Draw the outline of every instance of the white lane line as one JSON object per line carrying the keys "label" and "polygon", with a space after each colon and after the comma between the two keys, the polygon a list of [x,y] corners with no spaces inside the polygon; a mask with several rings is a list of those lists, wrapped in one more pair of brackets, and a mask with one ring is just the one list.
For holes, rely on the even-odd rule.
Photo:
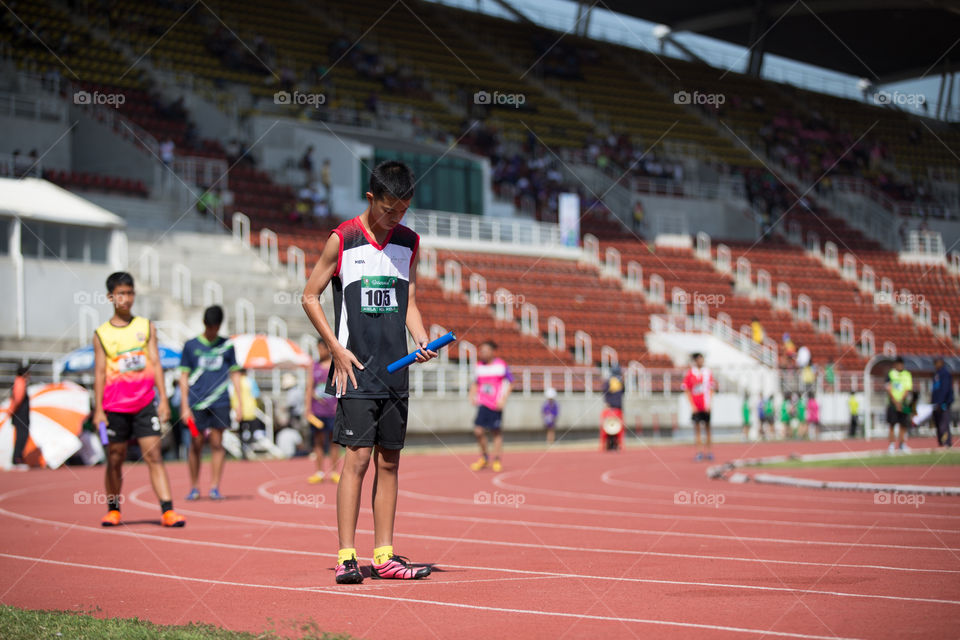
{"label": "white lane line", "polygon": [[[674,505],[673,500],[629,497],[535,487],[507,483],[504,479],[522,472],[505,472],[494,477],[492,481],[494,485],[504,489],[510,489],[530,494],[535,494],[586,501],[592,500],[634,504]],[[839,508],[827,509],[818,509],[792,508],[776,506],[728,504],[724,507],[729,510],[807,514],[836,514]],[[960,519],[960,515],[938,514],[922,512],[858,511],[855,513],[876,517],[916,518],[925,520],[934,519]],[[676,492],[684,490],[690,491],[698,489],[694,487],[686,488],[680,486],[672,488],[653,485],[645,485],[662,490]],[[838,504],[853,505],[863,505],[863,500],[842,500]],[[723,485],[722,493],[738,496],[743,495],[727,491],[731,485]],[[776,500],[783,500],[783,497],[772,495],[764,497]],[[818,503],[830,503],[839,501],[823,499]],[[794,495],[788,498],[793,501]],[[708,489],[703,493],[711,493]]]}
{"label": "white lane line", "polygon": [[286,591],[394,601],[480,611],[569,618],[610,622],[644,624],[709,630],[814,640],[854,640],[835,636],[827,636],[708,624],[638,618],[619,617],[552,611],[531,610],[447,602],[432,600],[363,593],[347,590],[321,589],[314,587],[296,587],[250,583],[190,577],[146,571],[37,558],[5,553],[0,553],[0,557],[15,560],[70,567],[128,574],[163,579],[194,582],[222,586]]}
{"label": "white lane line", "polygon": [[[754,542],[811,546],[850,547],[851,542],[782,538],[772,538],[688,532],[681,532],[643,529],[624,530],[634,536],[645,535],[659,538],[668,537],[707,539],[712,541],[723,540],[740,543],[745,542]],[[542,548],[542,544],[526,543],[408,533],[397,533],[396,535],[414,539],[481,544],[489,544],[520,547]],[[924,550],[956,554],[960,548],[937,546],[902,545],[858,542],[855,546],[862,548]],[[271,520],[192,511],[180,509],[180,514],[240,521],[276,526],[283,526]],[[514,521],[490,519],[491,524],[514,524],[522,526],[550,528],[575,528],[579,525],[555,525],[534,521]],[[551,545],[551,549],[584,552],[595,552],[596,548],[555,545]],[[153,506],[140,500],[137,495],[150,487],[142,487],[131,494],[131,501],[143,506]],[[610,553],[642,554],[646,552],[616,549],[603,550]],[[315,529],[332,531],[336,530],[335,526],[315,525]],[[372,534],[372,531],[357,529],[358,533]],[[581,528],[595,532],[595,527],[586,526]],[[291,525],[301,527],[308,526],[302,525]]]}

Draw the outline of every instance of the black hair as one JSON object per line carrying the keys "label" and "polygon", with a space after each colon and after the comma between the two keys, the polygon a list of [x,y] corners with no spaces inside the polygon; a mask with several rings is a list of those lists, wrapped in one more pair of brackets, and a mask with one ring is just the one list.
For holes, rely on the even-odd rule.
{"label": "black hair", "polygon": [[204,310],[203,323],[205,327],[218,326],[222,324],[224,317],[224,312],[221,306],[217,305],[213,305]]}
{"label": "black hair", "polygon": [[119,286],[127,286],[134,287],[134,279],[130,273],[120,271],[122,272],[115,272],[109,275],[106,281],[106,286],[108,293],[112,293],[115,288]]}
{"label": "black hair", "polygon": [[487,339],[480,343],[480,346],[488,345],[491,349],[496,350],[498,346],[492,339]]}
{"label": "black hair", "polygon": [[699,352],[694,352],[691,356],[691,360],[695,360],[699,357],[703,357],[703,354]]}
{"label": "black hair", "polygon": [[16,371],[16,376],[22,376],[29,373],[31,366],[32,365],[28,362],[19,365]]}
{"label": "black hair", "polygon": [[903,357],[897,356],[894,361],[895,365],[896,363],[903,364],[904,362]]}
{"label": "black hair", "polygon": [[413,171],[405,164],[399,161],[385,161],[377,165],[370,174],[369,189],[374,199],[380,200],[387,196],[391,196],[400,200],[409,200],[414,196],[415,180]]}

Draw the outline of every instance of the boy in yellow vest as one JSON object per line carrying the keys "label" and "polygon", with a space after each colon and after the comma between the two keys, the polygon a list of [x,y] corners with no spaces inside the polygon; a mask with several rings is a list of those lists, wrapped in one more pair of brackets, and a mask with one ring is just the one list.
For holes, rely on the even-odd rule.
{"label": "boy in yellow vest", "polygon": [[[100,432],[108,437],[107,451],[106,488],[108,512],[101,522],[102,526],[115,526],[121,523],[120,509],[123,461],[126,457],[128,440],[137,438],[144,460],[148,465],[152,486],[161,504],[162,526],[183,527],[186,520],[174,511],[168,476],[162,460],[160,422],[169,419],[170,415],[154,327],[148,319],[134,316],[131,311],[135,296],[133,277],[127,272],[115,272],[106,281],[109,301],[114,305],[114,316],[95,331],[93,342],[95,357],[95,400],[94,423],[106,426]],[[159,394],[159,408],[155,410],[153,400]]]}

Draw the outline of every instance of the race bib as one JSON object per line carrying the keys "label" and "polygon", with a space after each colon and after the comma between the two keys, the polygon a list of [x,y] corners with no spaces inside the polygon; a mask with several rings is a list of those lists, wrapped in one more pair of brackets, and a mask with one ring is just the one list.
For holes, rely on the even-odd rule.
{"label": "race bib", "polygon": [[366,313],[394,313],[398,312],[397,296],[395,287],[397,278],[392,276],[361,276],[361,312]]}
{"label": "race bib", "polygon": [[217,355],[204,355],[199,357],[199,368],[207,370],[218,370],[222,368],[223,364],[223,356],[219,354]]}
{"label": "race bib", "polygon": [[692,390],[692,394],[697,395],[702,395],[704,392],[705,387],[701,382],[700,384],[696,384],[694,385]]}
{"label": "race bib", "polygon": [[132,352],[118,356],[117,361],[117,368],[119,372],[123,373],[144,370],[146,365],[146,355],[142,352]]}

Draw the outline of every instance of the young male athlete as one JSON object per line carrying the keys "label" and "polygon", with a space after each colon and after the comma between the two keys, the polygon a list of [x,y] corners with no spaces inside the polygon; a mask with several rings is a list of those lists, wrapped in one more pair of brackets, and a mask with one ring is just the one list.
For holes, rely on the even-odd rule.
{"label": "young male athlete", "polygon": [[[241,392],[239,367],[237,363],[233,344],[226,338],[218,335],[224,316],[223,309],[217,304],[206,309],[203,316],[204,330],[203,334],[186,342],[182,351],[179,382],[183,407],[181,417],[184,422],[194,420],[199,436],[191,437],[191,445],[188,452],[188,463],[192,489],[185,499],[196,500],[201,496],[198,486],[203,447],[206,442],[210,443],[212,475],[209,497],[215,500],[223,499],[219,489],[222,478],[225,454],[222,442],[223,431],[231,426],[230,414],[231,406],[229,388],[231,383],[238,398]],[[243,411],[237,406],[235,413],[238,424],[243,421]]]}
{"label": "young male athlete", "polygon": [[[896,453],[898,446],[900,451],[909,452],[910,448],[905,441],[907,431],[911,423],[911,415],[910,408],[904,405],[907,394],[913,391],[912,374],[904,369],[904,362],[902,357],[897,357],[888,375],[888,382],[886,386],[889,402],[887,409],[887,422],[889,426],[889,442],[888,449],[889,453]],[[899,425],[899,436],[895,438],[895,428]]]}
{"label": "young male athlete", "polygon": [[[694,461],[713,460],[710,422],[712,395],[716,387],[716,382],[710,370],[704,366],[704,357],[700,352],[692,355],[693,364],[684,377],[683,384],[692,413],[692,421],[694,425],[697,451]],[[705,447],[701,434],[701,424],[705,433]]]}
{"label": "young male athlete", "polygon": [[493,462],[491,467],[494,472],[500,472],[502,468],[501,460],[503,439],[502,432],[502,415],[505,404],[511,392],[514,379],[504,360],[496,356],[497,345],[491,340],[486,340],[478,347],[475,379],[469,391],[470,402],[478,408],[474,424],[474,433],[482,456],[470,466],[472,470],[478,471],[488,466],[489,460],[486,432],[490,432],[493,440]]}
{"label": "young male athlete", "polygon": [[[95,359],[94,424],[106,423],[108,439],[105,484],[108,512],[101,522],[102,526],[115,526],[121,524],[120,497],[122,482],[122,465],[126,457],[128,440],[137,438],[144,460],[148,465],[152,486],[161,504],[162,526],[183,527],[186,519],[174,512],[168,477],[161,455],[161,422],[169,419],[170,413],[154,327],[148,319],[134,316],[131,310],[135,299],[134,280],[128,272],[115,272],[108,277],[106,283],[108,298],[114,307],[114,315],[96,330],[93,337]],[[153,403],[158,394],[159,408],[155,409]]]}
{"label": "young male athlete", "polygon": [[[341,224],[332,233],[304,289],[304,309],[324,341],[330,346],[333,364],[326,392],[338,396],[333,441],[347,448],[337,495],[339,548],[335,582],[355,584],[363,582],[354,547],[363,478],[373,457],[375,471],[373,494],[374,543],[372,573],[374,578],[417,579],[430,575],[429,567],[408,565],[406,559],[393,553],[393,534],[396,511],[400,451],[404,445],[407,421],[408,370],[387,373],[387,365],[407,354],[406,331],[419,347],[417,362],[425,362],[438,354],[426,349],[429,340],[415,298],[415,262],[420,236],[400,223],[414,194],[414,175],[402,162],[389,161],[379,164],[370,174],[367,209],[359,216]],[[331,328],[319,303],[321,293],[332,282],[336,330]]]}
{"label": "young male athlete", "polygon": [[330,351],[322,339],[318,339],[318,359],[313,365],[311,378],[306,386],[305,405],[304,414],[310,426],[313,452],[315,457],[316,471],[307,479],[310,484],[319,483],[329,477],[334,484],[339,483],[340,475],[336,469],[339,453],[338,445],[331,448],[337,403],[337,398],[326,391],[330,371],[332,367],[332,359]]}

